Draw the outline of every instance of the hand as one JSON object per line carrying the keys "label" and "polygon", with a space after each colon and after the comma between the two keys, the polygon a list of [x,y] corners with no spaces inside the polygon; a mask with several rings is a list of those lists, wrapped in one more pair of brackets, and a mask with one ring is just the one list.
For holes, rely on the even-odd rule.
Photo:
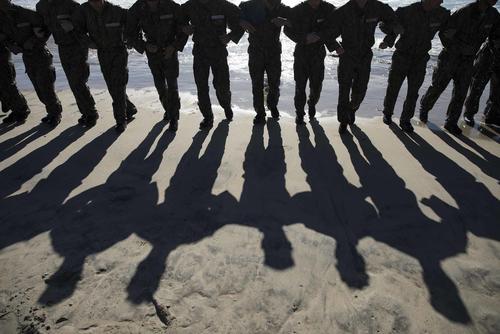
{"label": "hand", "polygon": [[286,26],[284,25],[288,26],[290,25],[289,21],[285,18],[280,17],[276,17],[271,20],[271,24],[272,22],[275,26],[279,27]]}
{"label": "hand", "polygon": [[26,50],[32,50],[34,46],[34,42],[30,39],[28,39],[23,45],[23,49]]}
{"label": "hand", "polygon": [[167,59],[171,58],[175,51],[176,51],[175,47],[174,47],[171,45],[169,45],[169,47],[168,45],[164,51],[164,55],[165,59]]}
{"label": "hand", "polygon": [[253,25],[249,22],[244,20],[240,20],[240,26],[248,33],[254,33],[256,30]]}
{"label": "hand", "polygon": [[227,34],[219,36],[219,40],[225,45],[227,45],[229,42],[231,40],[229,35]]}
{"label": "hand", "polygon": [[74,28],[74,27],[71,21],[65,20],[63,20],[59,22],[62,28],[66,33],[71,32]]}
{"label": "hand", "polygon": [[317,42],[321,39],[320,38],[316,33],[308,33],[306,37],[306,44],[312,44]]}
{"label": "hand", "polygon": [[158,47],[157,45],[151,43],[147,43],[146,46],[146,50],[151,53],[157,53],[159,48]]}
{"label": "hand", "polygon": [[188,36],[193,34],[195,29],[196,28],[192,25],[187,25],[182,27],[182,32],[187,35],[188,35]]}
{"label": "hand", "polygon": [[341,47],[339,47],[336,49],[335,50],[335,51],[339,56],[345,53],[345,49],[344,51],[343,47],[339,46]]}
{"label": "hand", "polygon": [[384,41],[382,41],[379,46],[380,49],[384,49],[388,48],[388,44]]}

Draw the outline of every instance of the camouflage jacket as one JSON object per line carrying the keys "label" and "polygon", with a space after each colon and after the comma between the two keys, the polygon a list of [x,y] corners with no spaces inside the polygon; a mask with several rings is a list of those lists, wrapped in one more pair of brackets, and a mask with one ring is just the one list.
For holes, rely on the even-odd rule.
{"label": "camouflage jacket", "polygon": [[79,42],[73,30],[68,32],[64,31],[61,25],[61,21],[71,21],[74,14],[80,6],[75,0],[40,0],[36,6],[36,11],[40,14],[43,19],[44,24],[47,28],[49,33],[53,35],[55,43],[59,45],[73,45]]}
{"label": "camouflage jacket", "polygon": [[333,12],[328,21],[331,30],[331,34],[329,44],[331,44],[330,50],[335,49],[337,46],[335,39],[340,36],[343,42],[341,42],[347,56],[362,57],[370,52],[375,41],[374,36],[375,30],[379,22],[383,22],[385,26],[385,31],[400,31],[401,29],[397,23],[396,16],[392,8],[388,5],[376,0],[368,0],[364,8],[360,9],[355,0],[351,0]]}
{"label": "camouflage jacket", "polygon": [[[4,43],[12,52],[16,54],[21,52],[27,54],[31,53],[33,50],[45,48],[46,42],[49,36],[45,27],[41,16],[32,10],[15,5],[11,5],[10,8],[5,11],[0,11],[0,31],[5,37]],[[25,47],[31,45],[31,50]]]}
{"label": "camouflage jacket", "polygon": [[238,7],[226,0],[210,0],[206,3],[203,3],[199,0],[189,0],[181,6],[181,10],[184,22],[189,23],[194,27],[193,40],[194,44],[194,48],[211,49],[224,49],[227,47],[219,39],[220,36],[226,35],[228,27],[230,29],[229,36],[234,43],[238,43],[244,32],[239,23],[240,17],[240,12]]}
{"label": "camouflage jacket", "polygon": [[73,17],[73,21],[79,37],[85,42],[89,43],[94,42],[98,50],[107,50],[125,47],[125,32],[127,11],[118,6],[105,1],[103,11],[99,13],[91,7],[89,3],[82,4]]}
{"label": "camouflage jacket", "polygon": [[[305,1],[292,8],[291,19],[292,27],[285,27],[284,32],[290,39],[296,43],[295,52],[302,52],[326,54],[325,48],[325,44],[328,39],[327,20],[331,14],[335,10],[335,6],[325,1],[321,1],[317,9],[312,8],[307,1]],[[315,33],[321,38],[317,43],[306,44],[306,38],[309,33]]]}
{"label": "camouflage jacket", "polygon": [[255,48],[274,50],[281,53],[281,44],[280,40],[281,28],[272,23],[271,20],[280,17],[290,19],[291,8],[283,4],[279,1],[274,8],[269,8],[263,0],[248,0],[250,1],[241,2],[239,6],[241,10],[241,19],[245,20],[252,24],[256,31],[249,33],[249,39],[250,49]]}
{"label": "camouflage jacket", "polygon": [[149,8],[146,0],[139,0],[128,10],[127,23],[127,36],[138,52],[143,53],[145,48],[146,42],[151,43],[161,48],[173,45],[177,50],[182,51],[187,41],[188,36],[182,33],[181,29],[183,24],[180,9],[180,5],[171,0],[160,0],[157,11],[153,12]]}
{"label": "camouflage jacket", "polygon": [[479,0],[460,8],[451,15],[445,30],[440,32],[440,37],[443,43],[444,48],[449,52],[463,56],[473,57],[478,51],[490,33],[499,15],[498,11],[494,7],[489,7],[485,12],[481,13],[479,9]]}
{"label": "camouflage jacket", "polygon": [[[437,32],[444,29],[450,16],[450,11],[440,6],[430,11],[425,11],[421,2],[417,2],[408,6],[400,7],[395,12],[399,25],[403,28],[395,47],[398,52],[412,56],[419,57],[428,53],[432,46],[432,41]],[[389,46],[393,46],[398,34],[391,29],[386,29],[385,24],[380,25],[381,30],[387,34],[384,40]]]}

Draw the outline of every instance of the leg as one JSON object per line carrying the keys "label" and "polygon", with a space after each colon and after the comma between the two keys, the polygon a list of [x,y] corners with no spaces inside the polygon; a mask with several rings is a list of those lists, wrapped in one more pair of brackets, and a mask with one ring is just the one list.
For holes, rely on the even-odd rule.
{"label": "leg", "polygon": [[319,100],[321,95],[323,81],[324,79],[324,69],[325,71],[324,62],[324,58],[317,57],[319,58],[314,58],[310,64],[311,68],[310,78],[309,83],[309,87],[310,89],[308,102],[309,110],[309,116],[314,119],[315,115],[315,107]]}
{"label": "leg", "polygon": [[384,107],[383,114],[388,117],[392,117],[399,92],[403,82],[405,80],[407,73],[406,59],[396,53],[392,56],[392,63],[389,71],[388,80],[388,84],[384,101]]}
{"label": "leg", "polygon": [[205,55],[199,54],[195,54],[193,58],[193,71],[194,75],[195,83],[197,87],[198,101],[198,105],[202,114],[205,119],[213,120],[213,114],[209,94],[209,88],[208,84],[209,72],[210,67],[209,66],[208,60]]}
{"label": "leg", "polygon": [[420,102],[421,108],[421,114],[426,114],[432,109],[435,104],[437,100],[448,85],[452,77],[452,73],[454,65],[454,61],[446,51],[442,51],[439,57],[437,65],[433,72],[431,85],[426,92],[422,98]]}
{"label": "leg", "polygon": [[499,126],[500,126],[500,95],[497,93],[500,89],[500,71],[498,68],[492,72],[490,83],[490,93],[485,110],[485,122],[489,124],[493,124]]}
{"label": "leg", "polygon": [[406,99],[403,106],[403,109],[400,120],[400,123],[409,123],[413,117],[415,112],[416,105],[418,98],[418,94],[419,90],[422,85],[425,78],[426,70],[426,66],[428,59],[428,55],[418,63],[413,63],[408,73],[407,84],[408,82],[408,87]]}
{"label": "leg", "polygon": [[179,64],[177,54],[175,54],[170,59],[166,61],[166,67],[164,71],[166,73],[167,87],[167,110],[168,118],[172,121],[179,121],[180,99],[178,88]]}
{"label": "leg", "polygon": [[126,58],[121,53],[98,53],[101,70],[113,102],[113,113],[117,124],[120,125],[126,124],[126,84],[125,75],[123,74],[125,61],[124,63],[122,58]]}
{"label": "leg", "polygon": [[370,52],[362,61],[356,72],[354,76],[351,94],[351,100],[350,104],[353,111],[351,122],[354,123],[354,112],[358,110],[366,94],[367,89],[370,76],[371,68],[372,53]]}
{"label": "leg", "polygon": [[341,124],[347,124],[351,117],[350,118],[351,111],[349,103],[349,97],[352,85],[354,75],[354,71],[351,59],[346,56],[341,56],[339,61],[338,70],[339,95],[338,97],[337,114],[338,120]]}
{"label": "leg", "polygon": [[465,114],[468,118],[473,119],[474,115],[478,113],[480,99],[487,84],[490,78],[491,74],[491,70],[493,59],[490,49],[488,47],[481,49],[481,50],[474,64],[473,76],[470,87],[469,93],[465,101]]}
{"label": "leg", "polygon": [[307,61],[307,59],[299,55],[295,55],[294,60],[294,69],[295,91],[294,101],[296,113],[297,118],[303,118],[305,114],[304,109],[306,102],[306,89],[307,81],[309,78],[309,71]]}
{"label": "leg", "polygon": [[254,51],[249,53],[249,60],[248,64],[252,85],[253,102],[253,106],[258,118],[265,118],[264,95],[264,82],[265,58],[261,51]]}
{"label": "leg", "polygon": [[46,108],[48,115],[59,119],[62,112],[62,108],[59,100],[55,92],[55,87],[54,85],[56,77],[55,69],[52,63],[52,56],[47,49],[28,57],[25,57],[26,61],[27,72],[35,87],[35,89],[39,98]]}
{"label": "leg", "polygon": [[155,55],[147,54],[148,58],[148,64],[150,68],[153,78],[154,84],[159,96],[159,98],[165,112],[166,114],[168,109],[167,98],[168,94],[167,93],[167,89],[166,78],[164,70],[161,63],[161,59]]}
{"label": "leg", "polygon": [[224,110],[226,114],[226,118],[232,119],[231,95],[230,86],[230,78],[229,69],[227,61],[227,56],[224,57],[220,56],[212,60],[213,85],[215,89],[217,98],[221,106]]}
{"label": "leg", "polygon": [[18,89],[15,81],[16,75],[15,69],[10,57],[10,53],[6,50],[0,54],[0,73],[4,73],[0,78],[0,86],[2,97],[2,107],[4,107],[3,103],[7,103],[7,107],[13,112],[8,117],[3,120],[6,123],[24,120],[30,112],[25,98]]}
{"label": "leg", "polygon": [[446,124],[457,124],[460,117],[463,106],[471,80],[473,68],[473,63],[469,60],[465,60],[460,62],[459,66],[456,67],[455,72],[453,76],[454,84],[451,101],[448,107],[447,113]]}
{"label": "leg", "polygon": [[280,95],[280,80],[282,67],[281,64],[281,53],[276,53],[270,56],[266,64],[266,70],[268,81],[269,90],[267,97],[267,106],[269,110],[273,113],[274,118],[276,113]]}
{"label": "leg", "polygon": [[80,112],[85,116],[95,118],[97,117],[97,111],[95,107],[95,102],[90,92],[90,90],[87,84],[90,73],[90,70],[88,62],[88,49],[85,49],[74,46],[74,48],[58,48],[62,66],[67,78],[70,88],[73,93]]}

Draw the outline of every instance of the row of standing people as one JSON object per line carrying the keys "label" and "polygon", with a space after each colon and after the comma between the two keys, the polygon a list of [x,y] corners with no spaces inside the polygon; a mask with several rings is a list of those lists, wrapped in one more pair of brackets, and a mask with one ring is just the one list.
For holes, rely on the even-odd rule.
{"label": "row of standing people", "polygon": [[[268,78],[267,106],[273,118],[279,118],[278,104],[281,69],[281,29],[295,43],[294,64],[296,124],[304,125],[306,103],[309,118],[314,118],[322,87],[326,49],[339,55],[338,77],[339,91],[337,110],[340,133],[345,133],[349,124],[355,123],[355,114],[364,99],[369,82],[375,30],[378,25],[386,35],[379,48],[395,47],[384,105],[384,122],[390,125],[396,100],[403,81],[408,80],[408,91],[400,121],[401,128],[410,133],[413,129],[409,120],[414,116],[419,91],[424,79],[433,38],[438,32],[443,45],[430,87],[421,100],[420,119],[425,122],[432,107],[450,81],[454,81],[453,95],[448,108],[445,128],[452,133],[459,134],[458,122],[470,82],[472,86],[466,105],[465,121],[473,126],[479,98],[490,76],[491,80],[487,119],[498,122],[498,86],[499,14],[493,7],[497,0],[478,0],[452,13],[441,6],[443,0],[422,0],[396,10],[378,0],[351,0],[338,8],[323,0],[308,0],[291,8],[276,0],[249,0],[237,6],[225,0],[189,0],[182,6],[170,0],[138,0],[128,11],[104,0],[91,0],[81,5],[72,0],[41,0],[34,11],[11,4],[9,0],[0,0],[0,61],[7,70],[2,72],[3,104],[13,111],[3,122],[23,122],[30,113],[26,101],[15,85],[15,75],[9,52],[22,53],[27,72],[40,99],[46,105],[47,115],[42,121],[54,126],[60,122],[62,109],[54,89],[55,75],[51,54],[46,47],[46,42],[51,33],[58,47],[62,65],[82,116],[78,122],[87,127],[95,126],[98,115],[87,81],[89,76],[88,48],[96,48],[102,73],[113,101],[113,110],[118,132],[123,132],[137,110],[126,94],[128,78],[128,47],[146,55],[170,130],[177,130],[180,104],[177,82],[179,67],[177,53],[182,51],[190,34],[193,40],[193,71],[198,94],[198,104],[203,117],[200,129],[213,127],[213,113],[210,100],[208,78],[211,69],[216,95],[228,121],[233,118],[226,45],[231,41],[238,43],[246,30],[249,35],[249,70],[252,81],[253,104],[256,112],[254,123],[264,123],[266,119],[264,99],[264,75]],[[474,59],[480,47],[489,36],[488,44],[481,50],[476,66],[478,76],[472,80]],[[309,97],[305,92],[309,82]]]}

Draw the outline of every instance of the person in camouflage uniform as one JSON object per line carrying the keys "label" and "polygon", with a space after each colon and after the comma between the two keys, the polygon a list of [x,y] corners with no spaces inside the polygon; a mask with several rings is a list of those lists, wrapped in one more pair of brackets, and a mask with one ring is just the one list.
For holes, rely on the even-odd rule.
{"label": "person in camouflage uniform", "polygon": [[128,54],[125,41],[126,10],[105,0],[91,0],[81,5],[75,12],[72,19],[77,34],[82,44],[97,49],[98,58],[103,76],[113,101],[113,112],[117,124],[116,129],[119,134],[126,130],[127,122],[133,119],[133,115],[137,113],[137,109],[129,99],[126,93],[126,88],[128,81]]}
{"label": "person in camouflage uniform", "polygon": [[267,73],[268,85],[267,106],[270,111],[273,118],[279,119],[279,111],[277,107],[280,94],[281,60],[281,49],[280,35],[282,26],[289,24],[290,7],[282,4],[280,0],[248,0],[250,1],[241,2],[239,6],[241,10],[241,18],[240,25],[249,33],[249,45],[248,50],[249,58],[248,65],[252,83],[253,103],[254,109],[257,114],[254,120],[254,124],[262,124],[266,122],[266,114],[264,104],[264,74]]}
{"label": "person in camouflage uniform", "polygon": [[78,122],[83,125],[90,127],[94,126],[98,117],[97,111],[95,107],[95,102],[87,85],[88,80],[90,73],[88,61],[88,46],[80,44],[74,31],[74,26],[72,22],[72,17],[80,5],[75,0],[41,0],[36,4],[36,9],[43,19],[45,25],[53,37],[55,42],[58,46],[59,56],[71,90],[74,96],[79,110],[82,115]]}
{"label": "person in camouflage uniform", "polygon": [[296,125],[304,125],[304,109],[306,102],[306,87],[308,80],[310,89],[307,101],[309,118],[314,120],[316,112],[316,105],[320,97],[324,76],[324,60],[326,56],[325,43],[327,40],[327,31],[326,20],[336,8],[331,4],[322,0],[309,0],[303,2],[292,8],[291,19],[291,26],[285,28],[285,33],[290,39],[296,43],[294,54],[294,69],[295,91],[294,101],[296,113]]}
{"label": "person in camouflage uniform", "polygon": [[0,31],[0,98],[2,105],[2,109],[5,113],[12,109],[12,112],[10,115],[3,119],[3,122],[7,124],[12,123],[23,123],[30,112],[25,98],[19,91],[16,84],[16,74],[14,66],[11,59],[11,53],[5,46],[2,41],[6,37]]}
{"label": "person in camouflage uniform", "polygon": [[[384,101],[383,118],[384,123],[390,125],[396,101],[403,82],[407,78],[408,89],[399,123],[402,130],[406,132],[413,132],[413,127],[410,121],[414,114],[419,90],[423,83],[426,72],[426,66],[430,58],[428,53],[432,46],[432,41],[437,32],[444,28],[451,12],[440,6],[443,0],[423,0],[397,9],[395,13],[399,24],[403,27],[403,32],[395,46],[396,50],[392,58],[392,63],[389,73],[387,90]],[[392,47],[397,37],[395,33],[389,30],[380,48]],[[381,30],[385,31],[385,26],[381,24]]]}
{"label": "person in camouflage uniform", "polygon": [[[54,85],[56,77],[55,69],[52,60],[52,55],[45,45],[48,38],[42,19],[35,11],[11,4],[10,0],[0,0],[0,30],[5,36],[4,43],[11,52],[15,54],[22,53],[26,71],[32,83],[39,98],[46,108],[47,116],[42,118],[42,122],[52,126],[56,126],[60,123],[62,110],[60,102],[56,94]],[[12,119],[7,119],[10,121],[21,120],[26,117],[26,110],[24,110],[22,115],[16,112]]]}
{"label": "person in camouflage uniform", "polygon": [[[224,111],[227,120],[232,120],[233,116],[231,101],[229,70],[227,59],[228,53],[226,47],[231,40],[235,43],[239,43],[244,31],[239,25],[240,17],[240,12],[238,7],[225,0],[189,0],[181,6],[183,19],[186,24],[183,28],[183,32],[188,35],[193,35],[193,71],[198,94],[198,105],[204,118],[200,125],[200,129],[210,129],[213,125],[213,114],[209,94],[208,77],[211,68],[213,76],[213,83],[218,100]],[[226,32],[229,26],[230,32]]]}
{"label": "person in camouflage uniform", "polygon": [[374,37],[375,29],[380,21],[385,24],[385,31],[401,32],[401,27],[397,24],[395,14],[391,7],[377,0],[350,0],[334,12],[329,21],[332,29],[331,43],[333,44],[332,48],[337,48],[335,39],[340,36],[342,40],[342,48],[337,52],[340,56],[338,68],[339,96],[337,109],[338,121],[340,122],[339,133],[345,133],[348,124],[355,124],[355,113],[365,97],[369,81],[373,54],[371,49],[375,41]]}
{"label": "person in camouflage uniform", "polygon": [[478,0],[456,11],[451,15],[445,30],[439,33],[444,47],[439,56],[437,66],[433,72],[432,83],[421,100],[420,120],[425,123],[428,119],[428,113],[451,80],[454,82],[452,97],[447,110],[445,129],[455,135],[459,135],[463,132],[457,124],[460,117],[473,72],[473,63],[476,54],[490,33],[493,26],[499,15],[496,9],[492,7],[496,4],[497,0]]}
{"label": "person in camouflage uniform", "polygon": [[488,82],[490,82],[490,93],[485,110],[485,123],[500,126],[500,89],[499,85],[500,73],[500,24],[497,20],[496,27],[477,55],[474,64],[474,74],[471,83],[469,93],[465,102],[465,106],[464,119],[467,124],[471,126],[475,125],[474,116],[478,111],[480,98]]}
{"label": "person in camouflage uniform", "polygon": [[178,127],[180,100],[177,79],[179,75],[179,64],[177,52],[183,50],[188,37],[181,30],[181,21],[180,5],[171,0],[139,0],[129,9],[127,22],[129,39],[139,53],[146,51],[147,58],[162,105],[165,111],[164,118],[169,124],[169,130],[176,131]]}

